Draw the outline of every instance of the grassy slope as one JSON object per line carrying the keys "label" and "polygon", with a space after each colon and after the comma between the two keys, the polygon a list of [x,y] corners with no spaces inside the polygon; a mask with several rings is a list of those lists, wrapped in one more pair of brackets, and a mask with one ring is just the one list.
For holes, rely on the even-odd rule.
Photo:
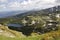
{"label": "grassy slope", "polygon": [[0,40],[60,40],[60,30],[54,31],[40,35],[36,34],[37,33],[32,33],[31,36],[27,37],[22,36],[21,33],[11,30],[5,27],[3,27],[1,28],[0,26],[0,29],[3,29],[7,31],[8,33],[8,31],[14,34],[16,37],[14,38],[7,37],[3,35],[0,35]]}
{"label": "grassy slope", "polygon": [[6,37],[4,36],[0,36],[0,40],[60,40],[60,30],[58,31],[52,32],[41,35],[38,36],[38,35],[34,37],[30,36],[31,37],[21,38],[17,38],[19,37],[13,38]]}

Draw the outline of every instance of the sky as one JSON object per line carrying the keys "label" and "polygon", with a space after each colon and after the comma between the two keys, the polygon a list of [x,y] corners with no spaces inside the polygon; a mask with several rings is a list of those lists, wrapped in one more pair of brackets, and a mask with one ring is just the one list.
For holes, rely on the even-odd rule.
{"label": "sky", "polygon": [[60,5],[60,0],[0,0],[0,12],[7,11],[12,11],[23,10],[27,10],[38,9],[38,10],[48,8],[55,6]]}

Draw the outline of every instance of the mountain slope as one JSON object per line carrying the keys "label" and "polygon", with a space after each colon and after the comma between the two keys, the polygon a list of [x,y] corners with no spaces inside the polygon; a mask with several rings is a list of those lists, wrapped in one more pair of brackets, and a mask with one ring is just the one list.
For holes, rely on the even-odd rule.
{"label": "mountain slope", "polygon": [[[59,12],[60,13],[60,6],[56,6],[51,8],[43,9],[43,10],[31,10],[31,11],[25,12],[20,14],[20,11],[13,12],[13,14],[11,12],[12,16],[5,17],[4,19],[0,19],[0,22],[1,20],[5,21],[5,20],[10,21],[10,20],[13,20],[14,22],[17,22],[19,20],[23,19],[24,17],[27,17],[27,16],[44,16],[45,15],[45,16],[48,16],[49,14],[57,14]],[[17,13],[16,15],[13,15],[14,14]],[[6,19],[4,20],[4,19]],[[9,15],[10,15],[10,14]]]}
{"label": "mountain slope", "polygon": [[33,15],[46,14],[44,15],[49,14],[50,14],[54,13],[58,11],[60,11],[60,6],[56,6],[54,7],[41,10],[34,10],[36,11],[33,10],[20,14],[13,16],[13,18],[18,18],[22,16]]}

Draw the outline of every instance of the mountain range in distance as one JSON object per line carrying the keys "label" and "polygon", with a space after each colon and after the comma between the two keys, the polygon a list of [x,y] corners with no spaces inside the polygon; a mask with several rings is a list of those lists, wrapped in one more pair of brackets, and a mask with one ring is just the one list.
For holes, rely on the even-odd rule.
{"label": "mountain range in distance", "polygon": [[44,15],[49,14],[59,11],[60,11],[60,6],[56,6],[54,7],[53,7],[41,10],[33,10],[20,14],[13,16],[14,18],[18,18],[23,16],[32,15],[42,14],[46,14]]}
{"label": "mountain range in distance", "polygon": [[58,11],[60,11],[60,6],[57,6],[49,8],[40,10],[35,10],[25,11],[27,10],[23,11],[16,11],[4,12],[0,12],[0,18],[12,17],[16,17],[25,16],[30,14],[34,14],[35,12],[35,14],[40,13],[46,14],[47,13],[52,13]]}
{"label": "mountain range in distance", "polygon": [[19,11],[12,11],[0,12],[0,18],[4,18],[13,16],[19,14],[26,12],[27,11],[23,11],[17,10]]}

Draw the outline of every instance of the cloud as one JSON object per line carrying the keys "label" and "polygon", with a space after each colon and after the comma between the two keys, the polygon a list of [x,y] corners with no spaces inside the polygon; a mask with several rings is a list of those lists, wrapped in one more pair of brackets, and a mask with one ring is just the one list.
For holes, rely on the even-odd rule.
{"label": "cloud", "polygon": [[7,2],[7,0],[0,0],[0,2]]}
{"label": "cloud", "polygon": [[10,5],[8,7],[12,8],[16,8],[20,7],[20,3],[18,2],[13,2],[7,5]]}
{"label": "cloud", "polygon": [[56,4],[59,5],[60,5],[60,0],[56,0]]}
{"label": "cloud", "polygon": [[29,0],[27,1],[23,1],[22,3],[16,2],[9,3],[9,6],[7,6],[11,9],[15,9],[13,10],[18,9],[23,10],[21,9],[26,10],[27,10],[39,8],[41,9],[41,7],[46,8],[42,6],[50,6],[54,5],[55,0],[49,1],[51,0]]}
{"label": "cloud", "polygon": [[6,6],[4,5],[0,5],[0,9],[6,8]]}
{"label": "cloud", "polygon": [[33,9],[39,8],[37,9],[48,8],[50,6],[51,7],[55,5],[55,0],[50,1],[52,0],[30,0],[26,2],[22,2],[23,8],[26,7],[24,8]]}
{"label": "cloud", "polygon": [[56,0],[56,2],[60,2],[60,0]]}
{"label": "cloud", "polygon": [[[42,9],[52,7],[60,4],[59,2],[58,4],[59,0],[29,0],[21,2],[20,2],[16,0],[17,1],[9,2],[7,5],[3,6],[0,7],[12,10],[27,10],[38,9]],[[9,0],[0,0],[2,2],[7,2]]]}

